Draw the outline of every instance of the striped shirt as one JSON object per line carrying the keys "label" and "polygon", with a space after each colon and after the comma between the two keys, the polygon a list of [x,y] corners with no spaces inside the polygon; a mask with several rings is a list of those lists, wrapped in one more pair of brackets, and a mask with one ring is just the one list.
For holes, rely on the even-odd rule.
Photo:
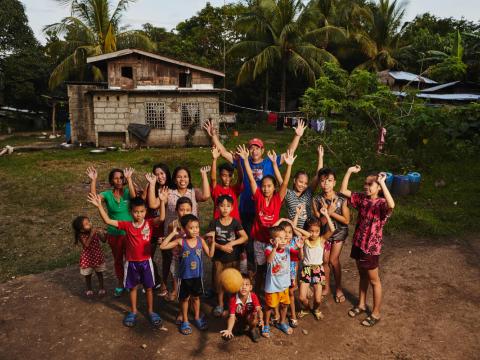
{"label": "striped shirt", "polygon": [[299,197],[293,189],[288,189],[284,200],[287,208],[288,218],[293,221],[296,213],[296,209],[298,205],[302,204],[306,205],[303,211],[298,218],[297,227],[302,229],[307,219],[311,218],[312,214],[311,210],[313,194],[311,189],[307,188]]}

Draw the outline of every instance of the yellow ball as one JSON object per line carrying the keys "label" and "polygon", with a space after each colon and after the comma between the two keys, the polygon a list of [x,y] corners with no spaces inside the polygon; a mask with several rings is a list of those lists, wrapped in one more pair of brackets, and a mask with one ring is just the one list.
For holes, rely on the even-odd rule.
{"label": "yellow ball", "polygon": [[232,268],[228,268],[223,271],[220,275],[220,282],[223,286],[224,290],[230,293],[235,293],[239,291],[243,284],[243,279],[241,273],[236,269]]}

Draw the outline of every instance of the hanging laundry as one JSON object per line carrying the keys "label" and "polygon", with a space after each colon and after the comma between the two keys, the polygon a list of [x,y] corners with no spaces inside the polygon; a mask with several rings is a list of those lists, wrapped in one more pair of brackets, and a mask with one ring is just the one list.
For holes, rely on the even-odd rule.
{"label": "hanging laundry", "polygon": [[312,128],[315,131],[320,133],[324,132],[325,128],[325,119],[321,118],[319,119],[312,119],[309,124],[311,129]]}
{"label": "hanging laundry", "polygon": [[276,125],[277,123],[278,118],[278,114],[274,112],[269,112],[267,116],[267,120],[268,124],[272,125]]}

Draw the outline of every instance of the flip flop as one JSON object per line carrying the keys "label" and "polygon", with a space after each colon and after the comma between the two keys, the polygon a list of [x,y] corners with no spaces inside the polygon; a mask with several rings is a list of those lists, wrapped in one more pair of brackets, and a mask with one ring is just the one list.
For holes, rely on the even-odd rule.
{"label": "flip flop", "polygon": [[195,319],[193,322],[193,323],[198,329],[202,331],[207,330],[208,326],[206,319],[203,317],[199,318],[201,319]]}
{"label": "flip flop", "polygon": [[291,335],[293,333],[293,329],[286,323],[278,323],[275,325],[277,329],[281,330],[283,332],[288,335]]}
{"label": "flip flop", "polygon": [[192,333],[192,329],[189,323],[187,322],[182,322],[179,327],[179,330],[182,335],[190,335]]}
{"label": "flip flop", "polygon": [[320,310],[315,310],[313,313],[313,314],[316,319],[316,320],[320,320],[324,318],[324,316]]}
{"label": "flip flop", "polygon": [[86,290],[85,292],[85,296],[88,298],[92,298],[94,296],[94,292],[91,290]]}
{"label": "flip flop", "polygon": [[264,325],[262,329],[261,334],[263,337],[268,338],[270,337],[270,326],[266,325]]}
{"label": "flip flop", "polygon": [[162,323],[162,319],[161,318],[157,313],[153,312],[149,314],[150,323],[154,326],[156,327],[160,327]]}
{"label": "flip flop", "polygon": [[362,325],[366,327],[372,327],[378,323],[381,319],[380,318],[376,318],[371,315],[369,316],[361,322]]}
{"label": "flip flop", "polygon": [[335,303],[342,303],[346,301],[345,295],[343,294],[339,295],[335,295],[334,297]]}
{"label": "flip flop", "polygon": [[106,291],[104,289],[100,289],[98,292],[98,296],[104,296],[106,295]]}
{"label": "flip flop", "polygon": [[123,321],[123,324],[127,327],[132,327],[136,325],[136,322],[137,314],[133,313],[134,312],[129,312],[125,317]]}
{"label": "flip flop", "polygon": [[223,313],[223,307],[218,305],[218,306],[215,307],[213,311],[213,315],[216,317],[221,317]]}
{"label": "flip flop", "polygon": [[290,317],[289,322],[290,327],[294,328],[298,327],[298,319],[295,319],[291,318]]}
{"label": "flip flop", "polygon": [[348,311],[348,315],[353,318],[367,311],[365,310],[367,309],[362,309],[357,306]]}
{"label": "flip flop", "polygon": [[123,293],[125,289],[123,288],[118,288],[118,287],[114,289],[114,297],[120,297]]}

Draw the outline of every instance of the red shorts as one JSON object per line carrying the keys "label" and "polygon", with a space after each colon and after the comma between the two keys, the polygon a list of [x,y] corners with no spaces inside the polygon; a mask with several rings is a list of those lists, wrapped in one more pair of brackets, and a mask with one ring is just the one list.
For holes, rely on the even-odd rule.
{"label": "red shorts", "polygon": [[357,260],[358,266],[359,268],[367,270],[372,270],[378,267],[379,265],[379,255],[372,255],[364,253],[359,247],[353,245],[351,251],[350,257],[356,260]]}

